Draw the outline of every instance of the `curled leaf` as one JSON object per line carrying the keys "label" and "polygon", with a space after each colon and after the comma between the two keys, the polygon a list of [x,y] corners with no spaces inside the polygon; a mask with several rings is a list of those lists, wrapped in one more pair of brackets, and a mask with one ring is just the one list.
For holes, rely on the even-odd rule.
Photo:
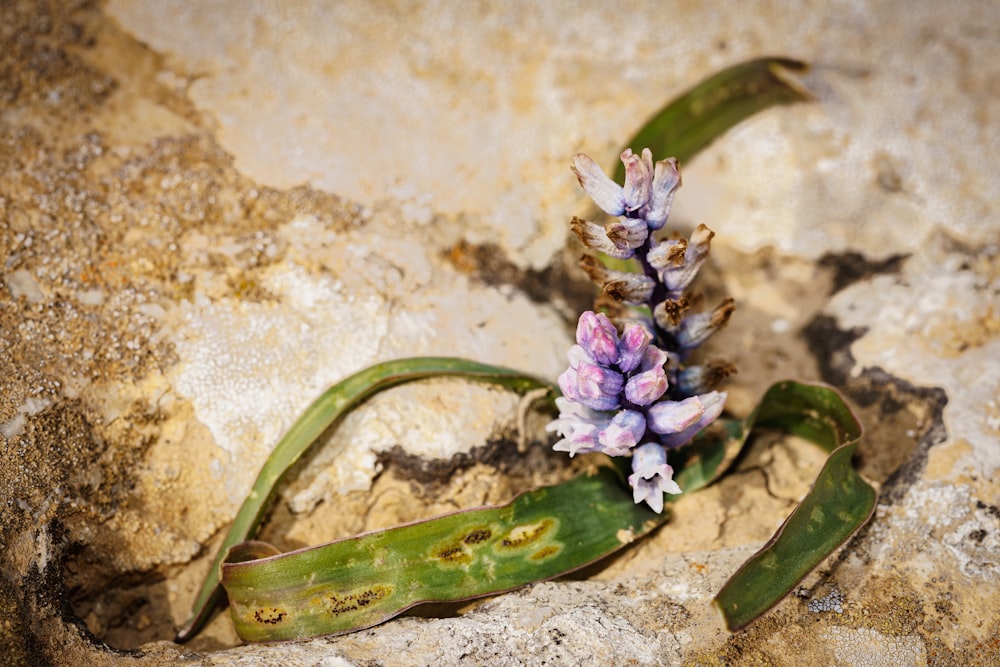
{"label": "curled leaf", "polygon": [[432,377],[453,376],[496,383],[521,392],[538,388],[556,389],[551,384],[515,370],[449,357],[418,357],[385,362],[372,366],[349,377],[331,387],[312,403],[280,440],[266,460],[247,498],[240,508],[212,564],[193,606],[192,615],[176,635],[175,642],[186,642],[206,623],[223,598],[223,591],[219,584],[219,567],[230,548],[252,537],[269,508],[286,473],[328,427],[346,412],[377,392],[399,384]]}
{"label": "curled leaf", "polygon": [[663,516],[633,502],[632,495],[612,469],[602,467],[593,475],[581,475],[567,482],[521,494],[506,505],[469,510],[249,562],[226,562],[222,567],[222,583],[229,595],[231,614],[238,634],[246,641],[274,641],[348,632],[370,627],[423,602],[451,602],[498,593],[575,570],[622,548],[664,521]]}
{"label": "curled leaf", "polygon": [[[812,100],[812,96],[795,80],[794,75],[806,72],[809,65],[798,60],[782,57],[765,57],[737,64],[712,75],[670,102],[652,118],[627,142],[626,147],[636,151],[649,147],[658,160],[671,156],[684,164],[732,127],[751,116],[770,107]],[[620,183],[624,178],[624,167],[619,166],[614,179]]]}
{"label": "curled leaf", "polygon": [[[600,468],[597,473],[519,495],[507,505],[463,511],[277,556],[257,543],[233,549],[222,569],[222,582],[229,596],[233,621],[241,638],[248,641],[272,641],[349,632],[380,623],[422,602],[448,602],[495,594],[569,572],[607,556],[666,521],[669,513],[655,514],[644,504],[635,504],[621,468]],[[777,556],[759,555],[740,570],[716,599],[731,629],[741,627],[766,611],[870,516],[875,493],[850,467],[850,456],[862,429],[835,389],[820,385],[785,382],[773,386],[747,421],[721,420],[689,446],[675,451],[671,459],[679,485],[689,493],[723,476],[756,426],[768,426],[807,438],[832,454],[812,491],[774,539]],[[817,508],[837,513],[837,524],[816,520]],[[809,515],[804,525],[795,516]],[[783,566],[771,568],[775,557]],[[254,551],[262,557],[248,561]]]}
{"label": "curled leaf", "polygon": [[713,601],[729,630],[733,631],[743,628],[779,602],[811,571],[869,520],[875,508],[876,492],[853,468],[851,459],[864,429],[836,390],[823,385],[792,382],[782,382],[771,387],[748,422],[750,426],[772,427],[811,440],[830,454],[809,492],[768,542],[730,578]]}

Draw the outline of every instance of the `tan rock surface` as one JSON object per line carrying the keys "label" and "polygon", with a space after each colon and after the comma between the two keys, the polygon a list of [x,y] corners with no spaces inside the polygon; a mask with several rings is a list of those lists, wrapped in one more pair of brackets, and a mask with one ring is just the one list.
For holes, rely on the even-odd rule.
{"label": "tan rock surface", "polygon": [[[0,553],[0,661],[15,664],[577,664],[988,664],[1000,651],[998,377],[997,143],[1000,11],[990,3],[822,5],[794,12],[777,3],[606,5],[556,2],[512,8],[450,3],[141,3],[113,0],[106,4],[10,2],[0,8]],[[720,234],[705,290],[734,295],[740,310],[710,350],[737,363],[729,407],[744,415],[769,382],[787,377],[827,380],[847,391],[869,429],[858,464],[884,490],[875,522],[770,614],[742,634],[726,635],[707,605],[729,573],[773,530],[805,490],[821,459],[802,442],[759,443],[725,482],[676,503],[672,522],[604,567],[471,606],[433,610],[346,637],[272,646],[239,646],[225,614],[185,648],[167,642],[186,614],[214,547],[271,446],[301,409],[328,384],[375,361],[413,354],[458,354],[556,377],[588,286],[563,249],[569,217],[586,206],[566,165],[582,149],[609,163],[618,144],[674,93],[726,64],[769,52],[812,60],[812,105],[773,110],[739,127],[686,167],[674,223],[706,222]],[[287,484],[263,536],[285,549],[511,496],[522,489],[573,473],[564,460],[544,450],[540,415],[518,433],[516,397],[494,389],[442,381],[385,393],[348,417]],[[515,443],[523,436],[536,445],[521,457]]]}

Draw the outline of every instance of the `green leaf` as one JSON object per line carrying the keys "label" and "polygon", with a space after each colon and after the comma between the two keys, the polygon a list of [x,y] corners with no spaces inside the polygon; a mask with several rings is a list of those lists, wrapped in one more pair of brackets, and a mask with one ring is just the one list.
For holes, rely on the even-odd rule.
{"label": "green leaf", "polygon": [[515,370],[450,357],[418,357],[381,363],[354,374],[330,388],[310,405],[277,444],[261,469],[249,495],[239,510],[212,564],[193,607],[192,615],[175,637],[176,642],[186,642],[206,623],[222,599],[223,591],[219,584],[219,568],[229,549],[253,536],[275,496],[280,482],[291,467],[323,432],[346,412],[377,392],[402,383],[433,377],[454,376],[500,384],[516,391],[545,388],[556,394],[557,390],[552,384]]}
{"label": "green leaf", "polygon": [[[183,638],[190,638],[212,611],[221,572],[237,631],[246,641],[269,641],[348,632],[377,624],[423,602],[446,602],[499,593],[536,581],[559,576],[611,554],[666,521],[669,513],[655,514],[644,505],[636,505],[624,480],[628,461],[555,485],[522,494],[506,505],[469,510],[284,554],[261,542],[247,542],[273,498],[282,475],[324,429],[346,410],[381,389],[425,376],[452,375],[497,382],[519,390],[541,387],[557,392],[551,385],[514,371],[456,359],[418,358],[381,364],[361,372],[334,386],[311,406],[274,450],[228,536],[205,585]],[[862,431],[860,425],[838,394],[826,386],[784,382],[771,387],[754,413],[745,421],[721,420],[671,457],[678,483],[689,493],[725,475],[755,426],[772,427],[810,439],[832,453],[812,492],[768,545],[735,575],[715,600],[731,629],[741,627],[766,611],[871,515],[875,492],[850,468],[850,456]],[[768,567],[782,561],[782,568]]]}
{"label": "green leaf", "polygon": [[[683,164],[739,122],[769,107],[811,100],[812,96],[794,80],[793,74],[802,73],[808,70],[808,64],[791,58],[767,57],[740,63],[714,74],[669,103],[642,127],[626,146],[637,152],[646,147],[651,149],[656,160],[674,156]],[[619,163],[615,176],[615,181],[624,182],[624,166]]]}
{"label": "green leaf", "polygon": [[246,641],[275,641],[354,631],[380,623],[419,603],[456,601],[498,593],[569,572],[608,555],[658,526],[666,517],[633,502],[632,495],[612,469],[601,466],[594,475],[582,475],[564,483],[521,494],[507,505],[469,510],[254,561],[224,563],[222,581],[229,596],[232,617],[239,636]]}
{"label": "green leaf", "polygon": [[[807,72],[808,64],[791,58],[767,57],[743,62],[716,73],[671,101],[642,127],[624,146],[638,152],[648,146],[657,160],[675,156],[683,165],[731,128],[747,118],[770,107],[813,100],[811,94],[795,81],[793,75]],[[641,271],[636,261],[613,258],[599,253],[598,258],[607,268],[629,272]],[[615,182],[624,183],[624,165],[618,161],[614,176]]]}
{"label": "green leaf", "polygon": [[[629,461],[615,458],[616,466],[518,496],[507,505],[465,511],[280,555],[259,542],[235,547],[222,568],[224,585],[229,595],[233,620],[240,637],[248,641],[270,641],[343,633],[370,627],[423,602],[448,602],[504,592],[533,582],[559,576],[611,554],[666,521],[669,514],[656,515],[644,505],[636,505],[624,480]],[[797,547],[774,556],[784,562],[777,582],[764,550],[737,573],[716,599],[731,629],[741,627],[766,611],[871,515],[875,492],[850,468],[850,456],[861,433],[861,426],[836,391],[823,385],[784,382],[771,387],[754,413],[745,421],[721,420],[690,445],[671,454],[678,482],[689,494],[724,475],[756,426],[767,426],[809,439],[832,453],[813,490],[772,543]],[[834,523],[824,522],[817,511],[837,513]],[[810,521],[800,530],[794,517],[805,513]]]}
{"label": "green leaf", "polygon": [[[281,555],[269,545],[254,541],[234,545],[220,568],[237,633],[245,641],[274,641],[356,631],[384,621],[420,603],[456,601],[500,593],[537,581],[560,576],[608,556],[668,520],[669,513],[656,514],[644,504],[636,504],[625,481],[629,460],[620,458],[613,461],[621,467],[604,467],[561,484],[523,493],[506,505],[468,510]],[[705,432],[679,456],[678,480],[687,493],[712,482],[724,473],[750,434],[745,422],[720,420],[719,427]]]}
{"label": "green leaf", "polygon": [[741,629],[779,602],[811,571],[869,520],[875,508],[876,492],[852,467],[851,459],[863,430],[857,419],[837,392],[828,386],[783,381],[775,385],[766,393],[757,409],[748,421],[750,427],[758,426],[773,427],[810,440],[831,453],[808,494],[790,515],[771,539],[728,580],[713,602],[730,631]]}

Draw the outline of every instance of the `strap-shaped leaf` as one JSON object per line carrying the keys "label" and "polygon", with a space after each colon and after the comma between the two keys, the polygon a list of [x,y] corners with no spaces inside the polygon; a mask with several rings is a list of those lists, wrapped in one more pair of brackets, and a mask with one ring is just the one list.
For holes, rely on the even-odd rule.
{"label": "strap-shaped leaf", "polygon": [[[506,505],[468,510],[281,555],[268,545],[234,539],[235,534],[251,538],[285,471],[334,419],[372,393],[401,382],[437,375],[456,375],[497,382],[520,390],[549,385],[514,371],[449,358],[419,358],[385,363],[363,371],[334,386],[312,405],[282,440],[260,474],[255,490],[239,513],[245,520],[227,534],[226,564],[217,556],[238,633],[247,641],[270,641],[353,631],[379,623],[419,603],[454,601],[506,591],[532,582],[559,576],[613,553],[668,519],[634,503],[620,470],[609,468],[559,484],[522,494]],[[756,426],[771,427],[809,439],[831,453],[812,490],[771,541],[728,582],[715,601],[731,630],[741,628],[777,603],[810,571],[871,517],[876,494],[850,466],[850,458],[863,429],[835,389],[823,385],[783,382],[768,390],[755,412],[745,421],[725,420],[671,457],[679,484],[689,493],[723,476]],[[186,638],[208,617],[218,586],[218,569],[207,579]]]}
{"label": "strap-shaped leaf", "polygon": [[748,422],[750,426],[769,426],[803,437],[817,444],[830,454],[809,492],[768,542],[730,578],[713,602],[722,615],[728,629],[734,631],[744,627],[780,601],[811,571],[869,520],[875,508],[876,492],[852,467],[851,459],[863,431],[862,426],[838,393],[825,385],[783,382],[771,387]]}
{"label": "strap-shaped leaf", "polygon": [[253,537],[276,494],[280,482],[291,467],[326,429],[347,411],[374,394],[390,387],[411,381],[433,377],[456,376],[499,384],[518,391],[542,388],[558,391],[553,385],[522,372],[458,358],[442,357],[420,357],[390,361],[374,365],[351,376],[331,387],[312,403],[275,446],[258,475],[249,495],[240,508],[212,564],[193,607],[192,616],[178,632],[174,641],[183,642],[191,638],[207,621],[222,600],[223,591],[219,584],[219,568],[228,549]]}
{"label": "strap-shaped leaf", "polygon": [[522,494],[506,505],[464,511],[260,560],[223,564],[222,582],[229,596],[232,617],[239,636],[246,641],[273,641],[349,632],[378,624],[421,602],[450,602],[498,593],[569,572],[616,551],[665,520],[643,504],[637,505],[615,471],[603,466],[593,475],[581,475],[569,481]]}
{"label": "strap-shaped leaf", "polygon": [[[624,146],[637,152],[650,147],[655,160],[674,156],[683,165],[731,128],[749,117],[770,107],[813,100],[812,95],[794,80],[793,74],[806,72],[809,66],[802,61],[781,57],[765,57],[740,63],[723,70],[700,82],[680,96],[673,99],[642,127]],[[640,270],[636,262],[598,254],[600,261],[606,266],[615,270],[635,272]],[[619,183],[624,182],[624,165],[617,161],[614,178]]]}
{"label": "strap-shaped leaf", "polygon": [[[656,160],[672,156],[685,163],[733,126],[753,115],[770,107],[812,100],[812,96],[794,80],[792,73],[804,73],[809,68],[805,62],[781,57],[766,57],[737,64],[712,75],[670,102],[641,128],[625,145],[635,151],[650,147]],[[618,164],[615,181],[624,182],[624,165]]]}
{"label": "strap-shaped leaf", "polygon": [[[615,552],[669,518],[635,504],[619,470],[603,468],[593,475],[583,475],[564,483],[524,493],[506,505],[469,510],[280,555],[256,542],[233,549],[222,569],[234,623],[241,638],[248,641],[271,641],[349,632],[382,622],[421,602],[446,602],[499,593],[533,582],[562,575]],[[832,453],[813,490],[773,541],[782,550],[777,557],[786,560],[777,577],[761,554],[738,572],[716,600],[733,630],[765,612],[872,514],[875,493],[850,467],[850,455],[861,433],[861,426],[836,391],[823,385],[782,382],[770,388],[751,417],[743,422],[728,420],[673,457],[679,483],[689,493],[724,475],[755,426],[771,427],[807,438]],[[817,518],[818,509],[837,513],[837,525]],[[806,514],[810,521],[800,528],[796,516]]]}

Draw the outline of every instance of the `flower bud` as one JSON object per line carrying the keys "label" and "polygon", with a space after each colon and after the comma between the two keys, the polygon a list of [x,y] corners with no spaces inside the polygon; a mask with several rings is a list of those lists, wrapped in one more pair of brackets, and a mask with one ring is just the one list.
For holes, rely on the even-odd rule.
{"label": "flower bud", "polygon": [[701,413],[700,417],[683,429],[661,435],[660,440],[661,444],[668,448],[676,448],[687,444],[702,430],[717,419],[723,411],[727,393],[714,391],[690,398],[684,401],[697,401],[700,407]]}
{"label": "flower bud", "polygon": [[638,443],[645,433],[646,429],[645,417],[640,412],[632,410],[624,410],[616,413],[606,428],[599,433],[599,441],[603,448],[603,452],[610,456],[620,456],[627,455],[634,446]]}
{"label": "flower bud", "polygon": [[[650,230],[657,230],[663,227],[668,219],[675,192],[681,184],[681,177],[676,158],[669,158],[656,163],[651,188],[650,198],[647,204],[640,213]],[[644,149],[643,153],[644,157],[648,153],[648,149]]]}
{"label": "flower bud", "polygon": [[668,388],[668,383],[662,367],[631,375],[625,385],[625,396],[628,401],[637,406],[646,406],[651,404],[662,396]]}
{"label": "flower bud", "polygon": [[589,311],[582,313],[579,319],[576,334],[577,343],[599,364],[608,366],[617,362],[619,356],[617,331],[606,315]]}
{"label": "flower bud", "polygon": [[663,396],[668,387],[664,366],[667,360],[667,354],[656,346],[650,345],[645,350],[637,372],[630,375],[625,386],[625,396],[628,401],[637,406],[645,406],[650,405]]}
{"label": "flower bud", "polygon": [[641,362],[652,337],[649,331],[639,324],[632,323],[625,326],[619,345],[618,368],[625,373],[630,373],[638,367]]}
{"label": "flower bud", "polygon": [[[604,411],[616,409],[620,404],[618,396],[622,388],[623,378],[620,373],[597,365],[587,360],[574,359],[571,353],[570,367],[559,376],[558,383],[565,397],[583,404],[593,410]],[[580,349],[578,345],[574,349]]]}
{"label": "flower bud", "polygon": [[560,396],[555,400],[556,406],[560,411],[560,417],[546,426],[547,431],[556,431],[562,438],[553,445],[553,450],[568,452],[571,457],[578,453],[587,453],[600,451],[602,447],[599,441],[599,433],[610,424],[610,419],[603,415],[579,403]]}
{"label": "flower bud", "polygon": [[647,413],[647,424],[650,430],[662,435],[682,432],[698,422],[704,414],[705,410],[698,396],[693,396],[680,401],[672,401],[668,400],[657,403],[650,408]]}
{"label": "flower bud", "polygon": [[638,210],[647,204],[651,193],[652,179],[651,158],[649,163],[633,153],[631,149],[626,149],[620,157],[625,169],[625,183],[623,187],[624,208],[626,213]]}
{"label": "flower bud", "polygon": [[579,153],[574,158],[572,169],[578,179],[579,183],[596,204],[603,210],[613,216],[623,215],[626,211],[626,203],[622,187],[609,178],[595,161],[585,154]]}
{"label": "flower bud", "polygon": [[683,349],[687,350],[698,346],[705,342],[710,336],[726,324],[735,308],[735,301],[731,298],[726,298],[712,313],[700,313],[686,317],[677,329],[675,334],[678,345]]}

